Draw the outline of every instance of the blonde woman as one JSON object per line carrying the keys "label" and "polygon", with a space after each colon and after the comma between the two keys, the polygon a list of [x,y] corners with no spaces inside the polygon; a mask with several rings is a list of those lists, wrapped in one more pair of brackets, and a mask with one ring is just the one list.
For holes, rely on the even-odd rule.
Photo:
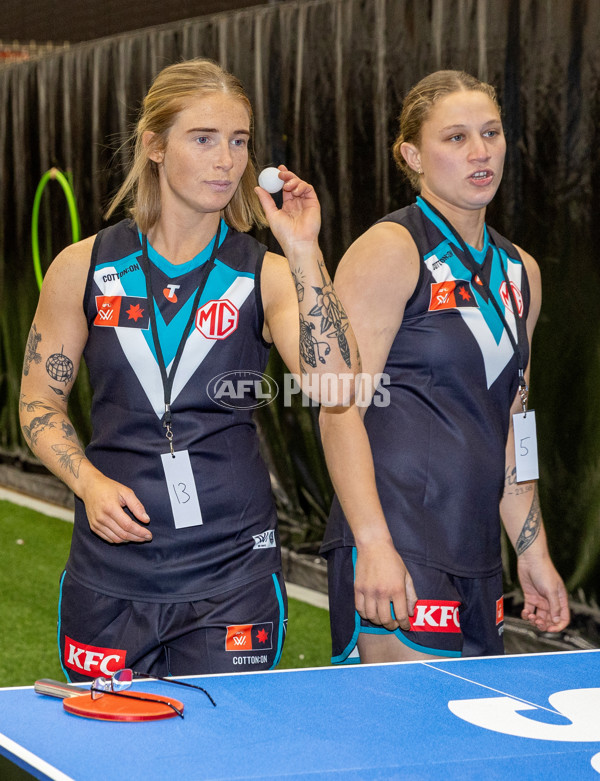
{"label": "blonde woman", "polygon": [[[274,343],[292,373],[307,376],[355,372],[357,355],[351,329],[336,298],[319,249],[320,207],[313,188],[282,166],[283,204],[279,210],[270,195],[258,186],[249,148],[253,111],[239,81],[209,60],[194,60],[166,67],[155,79],[145,99],[136,132],[134,165],[108,212],[128,198],[132,216],[61,252],[47,272],[25,353],[21,402],[23,432],[36,455],[76,493],[76,510],[72,546],[60,586],[59,651],[66,677],[75,682],[127,667],[159,676],[269,669],[278,664],[285,635],[288,606],[281,574],[280,548],[268,471],[261,459],[252,414],[256,379],[264,371],[270,347]],[[83,451],[68,416],[67,401],[83,355],[93,387],[91,443]],[[269,252],[245,231],[268,222],[288,259]]]}

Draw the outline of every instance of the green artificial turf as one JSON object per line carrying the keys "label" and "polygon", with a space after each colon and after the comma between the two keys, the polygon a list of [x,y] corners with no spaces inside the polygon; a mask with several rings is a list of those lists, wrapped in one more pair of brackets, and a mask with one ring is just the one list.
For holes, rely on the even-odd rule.
{"label": "green artificial turf", "polygon": [[315,607],[294,599],[288,599],[288,628],[281,661],[277,669],[327,666],[331,664],[331,643],[329,621],[329,612],[324,609]]}
{"label": "green artificial turf", "polygon": [[[50,517],[24,507],[0,500],[0,617],[2,629],[0,633],[0,686],[32,685],[37,678],[53,678],[64,680],[58,657],[56,631],[59,580],[67,559],[72,527],[70,523]],[[330,644],[328,611],[290,598],[287,636],[279,669],[320,666],[330,664]]]}

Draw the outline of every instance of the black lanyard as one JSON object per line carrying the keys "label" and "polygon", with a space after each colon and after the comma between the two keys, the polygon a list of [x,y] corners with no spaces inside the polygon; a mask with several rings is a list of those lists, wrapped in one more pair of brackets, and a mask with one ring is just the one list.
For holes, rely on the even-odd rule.
{"label": "black lanyard", "polygon": [[163,386],[165,410],[162,420],[163,426],[166,430],[166,437],[169,442],[171,454],[174,458],[173,437],[171,426],[172,417],[170,404],[174,379],[192,323],[195,317],[199,302],[209,276],[215,264],[215,259],[219,244],[221,225],[220,219],[210,259],[201,267],[198,285],[189,317],[181,338],[169,374],[167,371],[158,333],[154,298],[152,288],[151,273],[147,247],[147,236],[142,234],[142,250],[141,263],[145,278],[152,335]]}
{"label": "black lanyard", "polygon": [[[527,409],[528,389],[524,374],[526,367],[526,363],[524,359],[524,347],[528,341],[525,319],[519,312],[510,280],[505,269],[499,252],[500,266],[510,299],[517,329],[517,340],[516,340],[500,306],[490,288],[489,284],[479,269],[468,246],[446,218],[427,200],[420,196],[420,198],[435,215],[443,222],[459,245],[463,254],[462,262],[469,270],[473,277],[478,277],[488,297],[498,314],[516,355],[518,367],[519,392],[524,415]],[[493,237],[488,233],[490,244],[497,250]]]}

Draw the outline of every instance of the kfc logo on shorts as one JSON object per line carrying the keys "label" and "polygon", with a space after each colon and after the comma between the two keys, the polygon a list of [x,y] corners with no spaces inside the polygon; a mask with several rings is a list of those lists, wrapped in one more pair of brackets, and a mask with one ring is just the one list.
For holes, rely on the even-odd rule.
{"label": "kfc logo on shorts", "polygon": [[[524,309],[523,298],[521,292],[514,282],[510,283],[513,295],[516,303],[519,316],[522,316]],[[502,301],[507,309],[514,314],[510,294],[505,280],[500,287],[500,294]]]}
{"label": "kfc logo on shorts", "polygon": [[126,650],[97,647],[76,642],[67,636],[65,636],[64,662],[65,666],[81,674],[94,678],[101,676],[109,676],[117,671],[126,667]]}
{"label": "kfc logo on shorts", "polygon": [[268,622],[263,624],[243,625],[235,625],[227,627],[226,641],[226,651],[253,651],[268,650],[272,649],[272,644],[273,622]]}
{"label": "kfc logo on shorts", "polygon": [[448,601],[418,600],[416,604],[413,616],[410,617],[410,631],[456,633],[460,632],[459,612],[458,609],[461,603],[456,601]]}
{"label": "kfc logo on shorts", "polygon": [[504,621],[504,610],[503,597],[500,597],[496,602],[496,626]]}
{"label": "kfc logo on shorts", "polygon": [[239,321],[239,311],[233,303],[226,299],[209,301],[200,308],[196,314],[195,326],[205,338],[219,340],[226,338],[237,329]]}

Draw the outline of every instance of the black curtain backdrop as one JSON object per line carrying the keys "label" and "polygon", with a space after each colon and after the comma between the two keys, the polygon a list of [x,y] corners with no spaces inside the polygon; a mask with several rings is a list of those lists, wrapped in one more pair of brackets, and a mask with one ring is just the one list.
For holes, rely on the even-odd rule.
{"label": "black curtain backdrop", "polygon": [[[414,197],[395,169],[390,151],[404,94],[424,74],[440,68],[463,68],[498,87],[509,147],[503,184],[489,211],[489,222],[535,256],[543,269],[544,303],[533,346],[532,401],[538,420],[542,504],[555,561],[572,592],[599,597],[600,512],[600,425],[598,413],[600,366],[599,268],[595,252],[600,240],[598,219],[600,98],[600,4],[594,0],[317,0],[264,6],[180,22],[77,45],[42,59],[0,68],[0,450],[17,460],[29,457],[18,427],[19,382],[24,348],[38,293],[33,271],[30,236],[32,202],[39,179],[52,165],[71,172],[85,236],[103,227],[102,211],[121,181],[129,150],[120,146],[131,130],[142,98],[153,76],[166,64],[196,56],[211,57],[242,78],[256,110],[255,152],[259,165],[285,163],[315,185],[323,207],[322,246],[331,272],[350,242],[384,213],[409,203]],[[295,517],[297,540],[317,540],[331,491],[318,446],[314,409],[271,407],[261,419],[283,519]],[[57,183],[50,183],[43,198],[40,225],[45,263],[71,240],[66,204]],[[73,397],[73,415],[84,440],[89,392],[85,372]],[[514,571],[514,560],[506,553],[507,578]]]}

